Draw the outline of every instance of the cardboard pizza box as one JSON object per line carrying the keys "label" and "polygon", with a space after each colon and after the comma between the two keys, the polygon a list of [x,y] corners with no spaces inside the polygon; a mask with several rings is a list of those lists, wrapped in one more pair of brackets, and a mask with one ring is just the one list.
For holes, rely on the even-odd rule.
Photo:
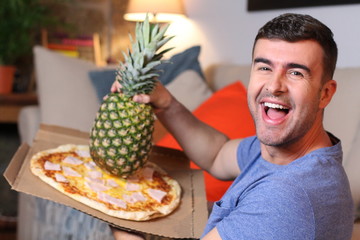
{"label": "cardboard pizza box", "polygon": [[[182,190],[181,201],[179,206],[174,212],[167,216],[148,221],[140,222],[125,220],[109,216],[97,210],[87,206],[63,194],[47,184],[31,173],[29,164],[31,156],[39,151],[54,148],[62,144],[88,144],[89,138],[89,134],[75,130],[56,126],[45,125],[41,125],[31,148],[26,144],[21,145],[15,154],[4,174],[5,177],[14,190],[49,200],[74,208],[104,221],[116,227],[133,230],[154,235],[173,238],[200,238],[206,223],[208,215],[203,177],[203,173],[198,170],[192,170],[189,166],[189,161],[182,152],[168,148],[154,147],[149,160],[158,164],[180,183]],[[32,186],[42,186],[35,188]]]}

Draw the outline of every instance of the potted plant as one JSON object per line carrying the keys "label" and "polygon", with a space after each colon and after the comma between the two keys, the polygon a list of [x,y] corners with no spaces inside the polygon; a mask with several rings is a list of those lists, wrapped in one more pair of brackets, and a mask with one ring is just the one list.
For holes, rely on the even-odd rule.
{"label": "potted plant", "polygon": [[34,46],[36,37],[42,28],[50,24],[55,23],[55,19],[47,6],[42,3],[45,1],[37,0],[7,0],[2,2],[0,9],[0,88],[0,94],[9,93],[12,91],[13,79],[16,68],[16,65],[20,58],[31,57],[32,53],[32,47]]}

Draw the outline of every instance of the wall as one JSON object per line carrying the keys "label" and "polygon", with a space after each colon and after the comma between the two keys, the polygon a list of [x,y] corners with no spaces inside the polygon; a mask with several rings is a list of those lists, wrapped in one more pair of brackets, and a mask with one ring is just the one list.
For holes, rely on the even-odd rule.
{"label": "wall", "polygon": [[[247,0],[183,0],[188,18],[171,24],[168,33],[177,36],[169,44],[175,47],[174,51],[169,52],[168,56],[181,51],[191,46],[199,44],[202,48],[200,59],[204,68],[212,64],[219,63],[250,64],[251,58],[251,51],[254,38],[258,29],[269,20],[282,13],[291,12],[309,14],[317,18],[332,29],[339,49],[338,67],[345,67],[360,66],[360,60],[355,53],[360,53],[360,28],[358,24],[360,20],[360,4],[288,9],[250,12],[247,11]],[[121,50],[125,50],[129,45],[128,32],[133,32],[134,23],[126,21],[122,18],[129,0],[75,0],[71,7],[72,12],[67,12],[67,18],[70,18],[70,22],[76,22],[81,28],[91,32],[99,32],[101,36],[104,58],[110,57],[115,60],[122,60]],[[79,7],[88,11],[79,11]]]}
{"label": "wall", "polygon": [[48,5],[52,6],[53,10],[62,23],[65,23],[69,25],[61,25],[48,30],[49,33],[66,33],[73,37],[84,36],[90,36],[94,33],[99,33],[102,49],[102,55],[104,60],[108,60],[110,58],[116,60],[122,60],[121,50],[125,50],[129,45],[128,32],[131,32],[134,27],[133,23],[125,21],[123,17],[129,0],[73,0],[62,2],[54,2],[54,0],[45,0]]}
{"label": "wall", "polygon": [[168,31],[173,30],[179,35],[172,41],[178,52],[192,45],[199,44],[203,47],[200,59],[204,68],[215,63],[224,63],[247,64],[251,62],[251,52],[253,41],[257,31],[265,22],[282,13],[291,12],[310,14],[330,27],[334,33],[335,39],[338,45],[339,50],[338,67],[345,67],[360,66],[360,58],[357,56],[360,51],[360,28],[358,25],[360,22],[360,4],[343,5],[306,8],[300,8],[277,10],[253,12],[247,12],[247,0],[184,0],[186,10],[189,19],[179,22],[175,22]]}

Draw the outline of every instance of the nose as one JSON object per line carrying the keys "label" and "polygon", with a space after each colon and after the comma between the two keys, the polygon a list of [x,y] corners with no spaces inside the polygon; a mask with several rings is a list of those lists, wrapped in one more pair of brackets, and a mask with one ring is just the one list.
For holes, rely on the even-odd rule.
{"label": "nose", "polygon": [[269,80],[266,84],[266,90],[270,93],[274,95],[278,95],[283,93],[287,91],[286,84],[286,78],[283,73],[279,73],[277,74],[273,74]]}

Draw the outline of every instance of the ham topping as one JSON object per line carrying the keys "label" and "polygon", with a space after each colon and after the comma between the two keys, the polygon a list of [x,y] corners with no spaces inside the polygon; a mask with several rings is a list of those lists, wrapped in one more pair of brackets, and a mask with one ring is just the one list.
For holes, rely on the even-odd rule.
{"label": "ham topping", "polygon": [[63,166],[63,171],[65,176],[79,177],[83,176],[74,170],[72,168]]}
{"label": "ham topping", "polygon": [[96,166],[96,164],[92,161],[90,162],[86,162],[84,165],[90,170],[94,170]]}
{"label": "ham topping", "polygon": [[96,182],[90,181],[92,182],[85,182],[85,185],[92,190],[96,192],[99,192],[108,190],[110,187],[103,185],[102,183]]}
{"label": "ham topping", "polygon": [[75,157],[69,156],[68,156],[62,161],[65,163],[71,164],[74,165],[79,165],[83,163],[83,161]]}
{"label": "ham topping", "polygon": [[143,194],[139,192],[136,192],[130,195],[128,195],[124,194],[123,197],[124,198],[126,202],[131,203],[142,202],[146,200],[146,198]]}
{"label": "ham topping", "polygon": [[127,182],[125,186],[126,190],[129,191],[136,191],[140,189],[140,186],[138,184],[134,183]]}
{"label": "ham topping", "polygon": [[64,182],[62,183],[70,182],[66,179],[67,178],[62,175],[63,174],[56,173],[55,174],[55,178],[57,182]]}
{"label": "ham topping", "polygon": [[61,168],[60,164],[56,164],[48,161],[46,161],[44,165],[45,170],[49,170],[60,171],[61,169]]}
{"label": "ham topping", "polygon": [[155,189],[148,189],[147,191],[151,198],[152,198],[160,203],[167,193],[163,191]]}
{"label": "ham topping", "polygon": [[112,187],[119,187],[119,186],[116,182],[116,181],[112,179],[108,179],[107,181],[107,185],[111,186]]}
{"label": "ham topping", "polygon": [[103,193],[99,193],[98,196],[99,199],[103,201],[117,206],[125,209],[127,205],[126,206],[126,202],[120,199],[116,198],[113,197],[107,194]]}
{"label": "ham topping", "polygon": [[89,177],[93,179],[100,178],[102,178],[102,173],[99,171],[89,171],[88,174]]}
{"label": "ham topping", "polygon": [[85,180],[89,182],[94,182],[102,184],[104,184],[104,180],[103,179],[95,178],[85,177]]}
{"label": "ham topping", "polygon": [[76,153],[81,157],[85,157],[86,158],[91,157],[90,154],[90,152],[85,150],[76,150]]}

